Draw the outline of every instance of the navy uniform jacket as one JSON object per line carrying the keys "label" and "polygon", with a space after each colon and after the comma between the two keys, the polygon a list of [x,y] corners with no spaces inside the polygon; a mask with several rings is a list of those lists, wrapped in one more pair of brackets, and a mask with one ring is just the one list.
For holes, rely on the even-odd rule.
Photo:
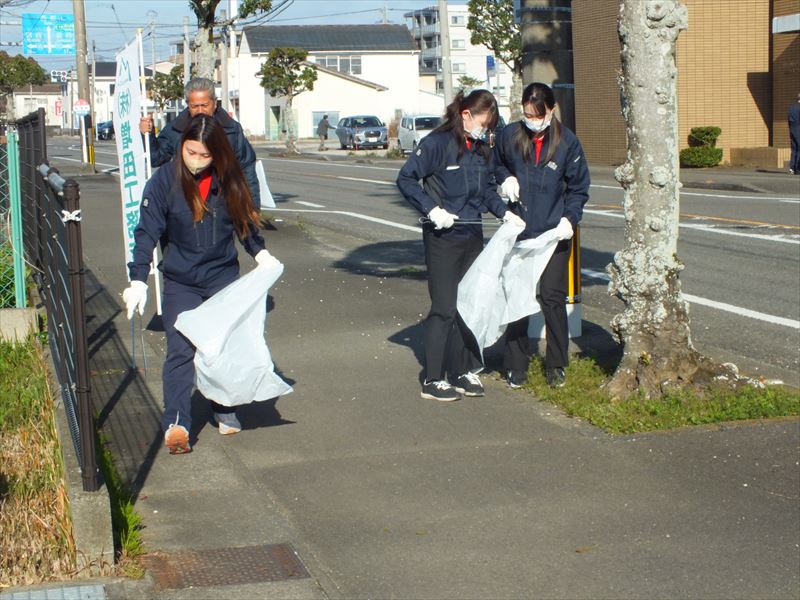
{"label": "navy uniform jacket", "polygon": [[[493,169],[493,157],[490,151],[487,160],[477,149],[484,143],[471,141],[472,149],[466,149],[459,158],[457,143],[452,132],[442,132],[434,131],[424,138],[399,172],[396,184],[410,204],[425,215],[438,205],[461,220],[478,221],[487,210],[501,218],[508,209],[489,179]],[[463,226],[457,225],[441,233],[445,235],[481,235],[481,225]]]}
{"label": "navy uniform jacket", "polygon": [[[523,157],[514,144],[513,137],[520,127],[526,127],[521,121],[509,125],[503,129],[495,146],[495,174],[498,182],[502,183],[509,176],[516,176],[520,187],[520,207],[514,211],[526,221],[526,229],[520,234],[519,239],[531,238],[557,226],[562,217],[566,217],[574,227],[581,221],[584,206],[589,198],[590,177],[587,163],[579,140],[571,130],[561,125],[561,138],[558,148],[550,161],[545,164],[550,138],[548,129],[541,147],[539,164],[524,161]],[[531,149],[535,158],[535,148]]]}
{"label": "navy uniform jacket", "polygon": [[[260,197],[258,180],[255,170],[256,155],[254,150],[244,134],[240,124],[229,116],[227,112],[217,106],[213,118],[222,126],[227,138],[230,143],[235,156],[244,172],[253,201],[255,210],[260,210]],[[153,168],[157,167],[174,159],[177,154],[183,134],[188,127],[192,119],[189,113],[188,109],[184,109],[177,117],[163,128],[157,137],[151,132],[150,137],[151,164]]]}
{"label": "navy uniform jacket", "polygon": [[800,138],[800,102],[794,102],[790,107],[788,114],[788,124],[791,134],[796,138]]}
{"label": "navy uniform jacket", "polygon": [[[146,282],[155,245],[161,240],[163,257],[158,267],[166,278],[188,286],[204,289],[225,285],[238,277],[239,268],[234,240],[235,230],[216,176],[213,171],[210,191],[205,203],[208,210],[201,221],[195,223],[176,173],[177,166],[174,160],[157,171],[146,185],[141,205],[139,222],[134,232],[135,245],[132,262],[128,263],[130,279]],[[264,248],[264,241],[255,225],[250,224],[248,235],[239,241],[252,257]]]}

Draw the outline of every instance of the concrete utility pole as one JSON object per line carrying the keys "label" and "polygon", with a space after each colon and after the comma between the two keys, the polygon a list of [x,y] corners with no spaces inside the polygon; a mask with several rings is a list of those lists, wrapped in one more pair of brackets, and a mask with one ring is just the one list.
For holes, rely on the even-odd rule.
{"label": "concrete utility pole", "polygon": [[440,28],[440,38],[442,50],[442,62],[443,80],[445,104],[448,105],[452,102],[453,98],[452,64],[451,65],[449,26],[449,15],[447,5],[447,0],[438,0],[438,9]]}
{"label": "concrete utility pole", "polygon": [[559,108],[561,121],[570,129],[575,130],[575,104],[572,47],[572,15],[571,0],[523,0],[521,10],[522,26],[523,76],[524,85],[537,81],[550,85],[553,89]]}
{"label": "concrete utility pole", "polygon": [[[94,98],[90,96],[87,57],[87,45],[84,0],[73,0],[73,9],[77,56],[76,56],[78,80],[78,90],[79,98],[88,101],[90,105],[89,115],[93,115]],[[82,139],[87,140],[87,151],[85,155],[90,165],[94,165],[94,148],[92,142],[93,124],[90,117],[87,132],[82,118]]]}
{"label": "concrete utility pole", "polygon": [[96,89],[95,91],[96,75],[96,44],[93,39],[91,58],[92,67],[91,80],[91,106],[92,124],[95,131],[95,139],[97,139],[97,132],[96,119],[97,111],[95,105],[95,98]]}
{"label": "concrete utility pole", "polygon": [[183,82],[185,86],[190,79],[191,63],[189,31],[189,17],[184,15],[183,20],[184,35],[183,50],[184,67],[183,78]]}
{"label": "concrete utility pole", "polygon": [[[229,98],[228,81],[228,50],[226,38],[227,26],[223,26],[221,32],[221,40],[219,44],[221,71],[221,107],[225,112],[229,112],[228,103]],[[223,22],[226,20],[226,10],[221,10],[220,15]]]}

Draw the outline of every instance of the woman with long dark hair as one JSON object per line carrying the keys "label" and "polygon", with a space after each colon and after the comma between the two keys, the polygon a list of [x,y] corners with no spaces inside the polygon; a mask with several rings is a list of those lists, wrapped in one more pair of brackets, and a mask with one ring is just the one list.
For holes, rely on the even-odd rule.
{"label": "woman with long dark hair", "polygon": [[[234,235],[259,265],[277,262],[264,247],[247,181],[222,128],[212,117],[201,115],[194,117],[181,138],[180,151],[171,163],[160,168],[146,185],[140,207],[140,218],[134,233],[133,261],[129,263],[130,286],[123,293],[129,320],[137,310],[142,315],[147,298],[147,278],[155,244],[161,241],[163,258],[158,266],[164,277],[162,318],[167,340],[167,354],[163,369],[164,412],[162,418],[166,446],[172,454],[190,453],[191,401],[195,377],[194,362],[195,347],[174,326],[179,313],[192,309],[238,278],[239,268]],[[242,430],[233,409],[211,402],[221,434],[231,434]]]}
{"label": "woman with long dark hair", "polygon": [[460,91],[446,110],[443,123],[423,139],[399,173],[397,185],[410,204],[428,218],[422,229],[431,306],[424,325],[425,370],[421,396],[427,399],[446,401],[458,400],[461,394],[468,396],[484,396],[484,389],[477,374],[482,368],[479,350],[472,335],[457,314],[457,289],[460,280],[483,249],[482,214],[488,210],[498,217],[520,221],[519,217],[508,211],[490,181],[493,160],[491,149],[485,140],[497,124],[498,112],[495,97],[487,90],[475,90],[466,96]]}
{"label": "woman with long dark hair", "polygon": [[[572,235],[582,216],[583,208],[589,197],[590,175],[580,142],[573,132],[560,123],[554,112],[556,102],[551,88],[543,83],[532,83],[525,88],[522,96],[523,120],[509,125],[503,130],[495,147],[495,174],[504,195],[509,198],[509,206],[524,219],[526,227],[518,239],[534,238],[546,231],[555,228],[560,240],[540,279],[537,298],[545,320],[546,342],[545,366],[547,382],[552,388],[564,385],[569,343],[566,305],[568,278],[567,269]],[[528,317],[507,325],[504,366],[510,386],[517,387],[526,382],[530,357],[528,343]]]}

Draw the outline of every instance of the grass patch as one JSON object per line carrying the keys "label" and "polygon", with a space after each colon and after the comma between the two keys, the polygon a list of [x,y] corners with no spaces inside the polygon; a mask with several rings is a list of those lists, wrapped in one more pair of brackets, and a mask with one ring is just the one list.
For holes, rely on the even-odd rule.
{"label": "grass patch", "polygon": [[13,344],[0,340],[0,541],[0,587],[27,585],[48,581],[71,578],[77,574],[76,552],[69,513],[62,458],[55,425],[52,395],[47,384],[47,369],[37,342],[30,338],[26,343]]}
{"label": "grass patch", "polygon": [[769,386],[761,389],[750,386],[737,390],[728,389],[722,386],[701,392],[690,390],[675,390],[661,398],[647,399],[642,396],[620,401],[612,400],[602,387],[612,373],[608,370],[603,370],[593,358],[574,357],[566,371],[566,386],[553,390],[545,382],[543,359],[537,357],[531,361],[526,388],[530,390],[540,399],[562,408],[567,414],[585,419],[611,433],[626,434],[729,421],[800,415],[800,393],[780,386]]}
{"label": "grass patch", "polygon": [[392,146],[385,154],[385,158],[390,159],[404,159],[405,155],[404,151],[398,146]]}
{"label": "grass patch", "polygon": [[100,433],[100,466],[109,495],[110,499],[112,523],[115,540],[115,545],[118,551],[117,561],[118,567],[124,576],[138,579],[144,576],[145,569],[138,559],[144,552],[141,536],[142,517],[134,510],[133,497],[129,490],[120,477],[116,468],[115,461],[107,440]]}

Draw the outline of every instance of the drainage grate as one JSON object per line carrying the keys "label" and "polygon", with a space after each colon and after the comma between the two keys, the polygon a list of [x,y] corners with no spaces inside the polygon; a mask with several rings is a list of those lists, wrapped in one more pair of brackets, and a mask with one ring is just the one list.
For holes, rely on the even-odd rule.
{"label": "drainage grate", "polygon": [[191,587],[211,587],[252,583],[269,582],[308,578],[309,574],[290,544],[270,545],[216,549],[203,551],[185,551],[168,554],[164,553],[154,553],[144,557],[145,565],[153,576],[158,589],[179,589]]}

